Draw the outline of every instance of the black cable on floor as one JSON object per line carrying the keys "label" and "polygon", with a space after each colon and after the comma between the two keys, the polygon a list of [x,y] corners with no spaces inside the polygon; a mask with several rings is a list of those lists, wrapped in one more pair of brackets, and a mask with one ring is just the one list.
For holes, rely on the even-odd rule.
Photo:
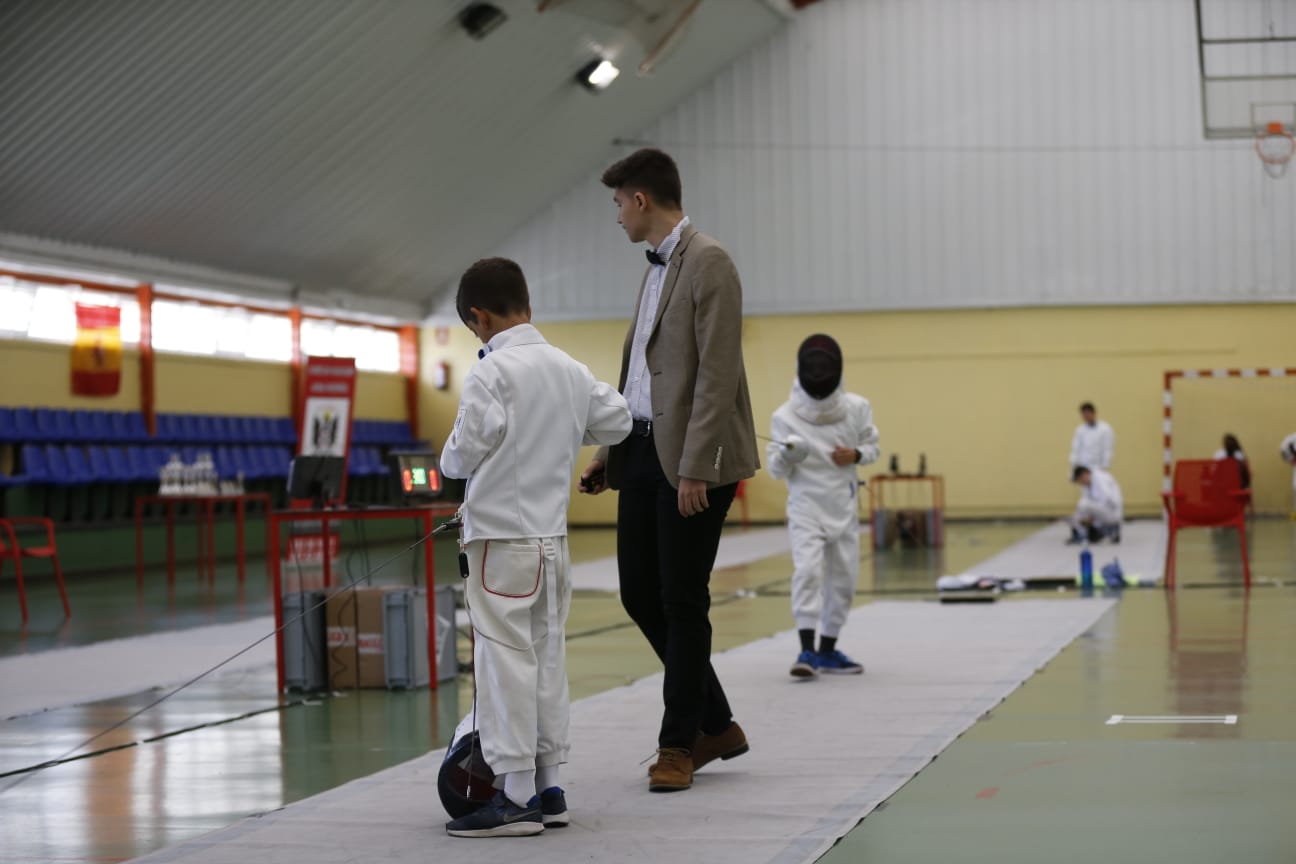
{"label": "black cable on floor", "polygon": [[[1,796],[45,768],[71,761],[70,757],[99,739],[124,726],[182,691],[237,659],[278,634],[289,625],[295,623],[326,604],[324,600],[304,610],[293,618],[282,623],[279,627],[189,680],[169,691],[153,701],[65,752],[58,757],[34,768],[26,770],[17,780],[0,789]],[[419,538],[399,552],[386,560],[369,572],[341,587],[343,591],[353,589],[360,581],[371,578],[375,574],[434,536],[430,533]],[[324,554],[328,554],[326,536]]]}

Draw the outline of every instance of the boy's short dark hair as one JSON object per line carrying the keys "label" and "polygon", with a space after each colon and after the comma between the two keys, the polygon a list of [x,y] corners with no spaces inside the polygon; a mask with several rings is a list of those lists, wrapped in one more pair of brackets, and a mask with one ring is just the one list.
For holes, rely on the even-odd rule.
{"label": "boy's short dark hair", "polygon": [[1080,412],[1091,412],[1096,413],[1096,409],[1093,403],[1089,402],[1084,402],[1080,407]]}
{"label": "boy's short dark hair", "polygon": [[466,324],[474,321],[471,308],[479,308],[497,315],[506,316],[525,312],[530,307],[529,292],[524,275],[519,265],[510,259],[496,257],[479,260],[467,269],[461,277],[456,298],[456,309],[462,321]]}
{"label": "boy's short dark hair", "polygon": [[1087,466],[1078,465],[1073,469],[1072,482],[1078,482],[1084,475],[1092,473]]}
{"label": "boy's short dark hair", "polygon": [[682,186],[677,165],[670,155],[656,148],[643,148],[610,166],[603,174],[601,180],[604,185],[612,189],[627,189],[645,193],[658,205],[677,208],[682,207]]}

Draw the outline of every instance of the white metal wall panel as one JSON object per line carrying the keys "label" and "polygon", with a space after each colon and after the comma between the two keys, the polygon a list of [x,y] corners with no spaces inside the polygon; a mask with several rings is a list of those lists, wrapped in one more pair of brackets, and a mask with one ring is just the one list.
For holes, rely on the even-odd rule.
{"label": "white metal wall panel", "polygon": [[[749,313],[1019,305],[1296,300],[1296,174],[1277,181],[1265,176],[1247,141],[1203,141],[1194,4],[1176,0],[825,0],[800,12],[792,25],[755,49],[638,135],[607,152],[607,162],[643,144],[659,145],[677,157],[684,178],[686,208],[697,225],[726,243],[742,272]],[[524,264],[542,317],[617,317],[627,315],[643,265],[642,253],[625,242],[596,171],[498,249]]]}

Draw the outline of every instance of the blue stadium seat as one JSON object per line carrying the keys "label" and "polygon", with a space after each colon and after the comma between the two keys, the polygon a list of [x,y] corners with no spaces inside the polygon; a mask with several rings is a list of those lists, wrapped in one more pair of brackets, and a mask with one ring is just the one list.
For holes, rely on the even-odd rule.
{"label": "blue stadium seat", "polygon": [[269,472],[268,476],[275,479],[287,479],[292,456],[291,452],[287,447],[273,446],[264,447],[264,461]]}
{"label": "blue stadium seat", "polygon": [[83,478],[74,476],[72,471],[68,465],[65,454],[61,446],[46,444],[43,449],[48,478],[46,482],[54,485],[65,486],[80,484],[86,482]]}
{"label": "blue stadium seat", "polygon": [[131,441],[139,443],[146,443],[153,439],[150,435],[142,413],[140,412],[127,412],[125,415],[126,427]]}
{"label": "blue stadium seat", "polygon": [[100,482],[106,478],[100,477],[97,472],[88,461],[85,453],[78,445],[65,445],[63,449],[64,460],[69,474],[69,484],[75,483],[85,485]]}
{"label": "blue stadium seat", "polygon": [[229,416],[216,416],[212,418],[215,432],[215,441],[220,444],[227,445],[236,441],[235,422],[237,418]]}
{"label": "blue stadium seat", "polygon": [[216,433],[212,415],[190,415],[192,419],[191,423],[193,430],[193,436],[191,440],[196,443],[213,443],[216,439]]}
{"label": "blue stadium seat", "polygon": [[88,445],[85,451],[85,459],[92,475],[98,482],[117,483],[129,482],[129,477],[122,474],[109,460],[107,451],[102,445]]}
{"label": "blue stadium seat", "polygon": [[158,413],[155,418],[156,424],[156,439],[159,441],[164,441],[168,442],[178,440],[178,430],[175,415],[167,413]]}
{"label": "blue stadium seat", "polygon": [[53,481],[44,452],[40,446],[33,444],[24,444],[21,450],[22,476],[26,482],[33,484],[49,484]]}
{"label": "blue stadium seat", "polygon": [[271,475],[264,461],[260,446],[248,446],[243,449],[243,461],[247,469],[244,475],[250,479],[263,479]]}
{"label": "blue stadium seat", "polygon": [[121,447],[111,446],[104,448],[109,472],[115,482],[124,483],[129,483],[137,479],[126,457],[125,451]]}
{"label": "blue stadium seat", "polygon": [[14,409],[10,407],[0,407],[0,443],[15,443],[19,440],[16,436],[16,430],[14,426]]}
{"label": "blue stadium seat", "polygon": [[126,458],[133,480],[137,482],[150,482],[159,480],[157,468],[154,464],[150,450],[144,446],[135,445],[126,448]]}
{"label": "blue stadium seat", "polygon": [[114,435],[111,425],[111,416],[109,412],[93,410],[77,409],[72,412],[73,426],[77,435],[77,440],[88,443],[103,443],[113,441]]}
{"label": "blue stadium seat", "polygon": [[198,416],[191,414],[179,414],[178,418],[180,439],[177,439],[183,443],[198,443],[204,440],[201,436],[198,424]]}
{"label": "blue stadium seat", "polygon": [[297,432],[292,419],[288,417],[275,419],[276,435],[276,443],[288,445],[295,445],[297,441]]}
{"label": "blue stadium seat", "polygon": [[30,408],[16,406],[13,410],[13,425],[15,440],[22,443],[33,443],[41,440],[34,418],[34,411]]}
{"label": "blue stadium seat", "polygon": [[242,444],[250,443],[252,436],[250,425],[249,418],[240,416],[230,418],[231,439],[231,443]]}

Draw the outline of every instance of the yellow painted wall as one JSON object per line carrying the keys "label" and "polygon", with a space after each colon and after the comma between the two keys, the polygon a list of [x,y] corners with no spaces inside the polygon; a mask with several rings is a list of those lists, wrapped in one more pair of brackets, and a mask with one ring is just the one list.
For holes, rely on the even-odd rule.
{"label": "yellow painted wall", "polygon": [[[160,353],[156,355],[156,410],[163,412],[232,414],[287,416],[290,412],[290,374],[288,365],[231,359]],[[138,410],[140,406],[139,361],[136,352],[124,351],[121,392],[110,398],[79,397],[70,395],[70,346],[22,340],[0,340],[0,405],[62,407],[107,410]],[[357,379],[356,417],[364,419],[405,419],[404,378],[396,374],[361,372]]]}
{"label": "yellow painted wall", "polygon": [[[929,469],[946,477],[949,513],[953,516],[1042,516],[1069,513],[1076,496],[1066,465],[1079,402],[1092,400],[1117,432],[1114,472],[1122,485],[1130,515],[1158,513],[1162,458],[1162,373],[1169,369],[1296,365],[1296,305],[1165,306],[874,313],[748,318],[744,323],[744,347],[758,431],[767,432],[769,415],[786,397],[795,369],[795,348],[804,336],[817,331],[832,333],[844,347],[847,386],[872,400],[885,454],[901,453],[902,467],[913,470],[920,452],[926,452]],[[1176,457],[1210,457],[1224,431],[1235,432],[1252,455],[1258,510],[1285,511],[1291,472],[1276,457],[1278,439],[1296,428],[1296,389],[1289,384],[1250,388],[1235,380],[1212,392],[1204,381],[1182,389]],[[452,325],[442,346],[428,327],[423,334],[422,430],[439,447],[453,421],[458,389],[478,347],[467,329]],[[536,322],[550,341],[570,352],[606,380],[616,380],[627,321],[545,322],[541,311]],[[785,488],[762,472],[748,486],[752,519],[781,520]],[[595,499],[575,495],[570,516],[572,524],[609,523],[615,518],[611,495]],[[451,363],[451,390],[433,392],[426,377],[441,358]]]}
{"label": "yellow painted wall", "polygon": [[32,341],[0,340],[0,405],[19,406],[41,406],[103,410],[135,410],[140,405],[139,364],[138,355],[132,350],[123,351],[121,387],[119,393],[111,397],[73,396],[70,391],[70,346]]}

